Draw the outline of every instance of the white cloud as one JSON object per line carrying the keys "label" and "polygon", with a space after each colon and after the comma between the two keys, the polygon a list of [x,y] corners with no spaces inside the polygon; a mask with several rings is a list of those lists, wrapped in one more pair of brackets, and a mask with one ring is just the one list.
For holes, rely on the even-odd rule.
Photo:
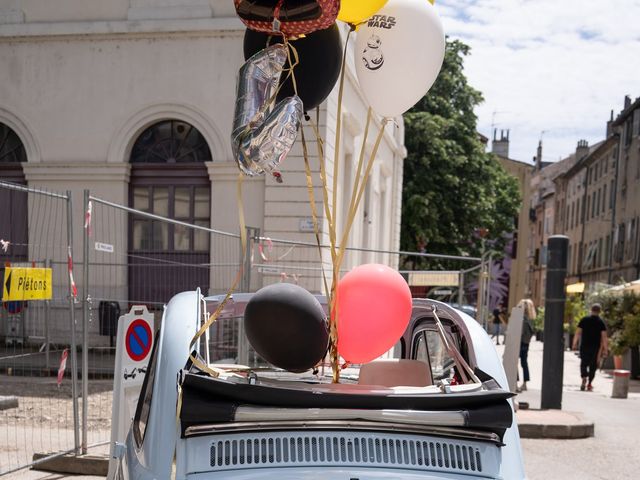
{"label": "white cloud", "polygon": [[606,122],[613,108],[615,116],[621,109],[624,96],[628,94],[633,98],[640,96],[640,30],[637,23],[640,18],[640,0],[437,0],[436,5],[442,18],[445,31],[451,38],[459,38],[472,47],[471,55],[466,59],[465,70],[471,84],[483,93],[485,101],[477,110],[480,132],[490,137],[492,121],[497,129],[510,129],[510,157],[529,161],[534,153],[543,130],[544,160],[555,161],[573,152],[577,141],[584,138],[591,144],[604,139]]}

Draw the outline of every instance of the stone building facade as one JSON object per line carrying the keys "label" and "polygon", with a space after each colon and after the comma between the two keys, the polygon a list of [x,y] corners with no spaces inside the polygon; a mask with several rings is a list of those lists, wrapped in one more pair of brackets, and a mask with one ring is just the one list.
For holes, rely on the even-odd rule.
{"label": "stone building facade", "polygon": [[575,153],[558,163],[546,164],[538,161],[531,183],[532,194],[530,232],[530,245],[529,290],[534,300],[540,303],[544,302],[547,239],[550,234],[563,234],[569,238],[567,284],[584,283],[586,291],[592,291],[600,284],[614,284],[636,280],[640,275],[640,97],[634,101],[625,96],[624,107],[616,117],[611,111],[611,118],[606,124],[605,139],[590,147],[585,140],[579,141]]}
{"label": "stone building facade", "polygon": [[[613,111],[606,127],[606,138],[594,149],[565,174],[557,179],[557,185],[567,185],[567,207],[564,214],[569,216],[557,230],[569,236],[573,250],[569,266],[569,282],[584,282],[588,289],[594,289],[598,283],[613,284],[632,281],[640,277],[640,236],[638,229],[640,222],[640,98],[633,103],[629,97],[625,97],[624,107],[618,116],[614,118]],[[573,203],[577,208],[575,218],[571,217]]]}
{"label": "stone building facade", "polygon": [[536,306],[544,305],[545,298],[546,268],[548,256],[547,250],[548,238],[555,233],[554,227],[556,220],[556,193],[554,179],[570,167],[575,161],[575,154],[555,163],[543,163],[541,159],[542,155],[542,145],[539,145],[535,165],[530,184],[531,192],[530,202],[528,208],[529,225],[528,246],[528,256],[529,260],[526,291]]}
{"label": "stone building facade", "polygon": [[606,140],[598,144],[586,155],[564,174],[555,179],[557,192],[562,192],[558,200],[559,221],[556,225],[556,231],[567,235],[570,239],[568,256],[567,275],[569,283],[580,283],[608,282],[608,255],[611,240],[610,230],[613,208],[612,198],[614,190],[615,153],[617,142],[616,137],[612,135]]}
{"label": "stone building facade", "polygon": [[611,235],[613,239],[611,245],[609,265],[609,283],[634,280],[640,277],[640,122],[640,96],[632,102],[630,98],[626,96],[623,110],[611,124],[614,133],[618,139],[615,179],[615,192],[614,215],[612,219]]}

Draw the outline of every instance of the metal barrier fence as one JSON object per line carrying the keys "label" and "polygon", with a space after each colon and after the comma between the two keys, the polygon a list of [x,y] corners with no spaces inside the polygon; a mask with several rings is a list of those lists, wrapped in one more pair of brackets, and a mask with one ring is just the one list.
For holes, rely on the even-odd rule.
{"label": "metal barrier fence", "polygon": [[[387,265],[400,271],[411,285],[413,279],[420,275],[424,277],[433,274],[429,278],[436,282],[443,279],[453,283],[433,283],[428,285],[440,289],[442,293],[432,289],[414,289],[414,294],[421,295],[459,305],[475,305],[479,298],[488,301],[483,291],[478,292],[482,284],[478,278],[488,278],[488,274],[482,277],[481,272],[488,271],[489,256],[477,257],[467,257],[416,252],[383,250],[351,247],[346,247],[340,274],[343,275],[356,266],[367,263],[378,263]],[[280,281],[284,281],[298,284],[313,292],[323,293],[323,274],[327,279],[327,283],[331,283],[332,265],[329,245],[318,245],[314,243],[277,239],[256,235],[253,228],[250,268],[251,279],[260,286]],[[435,261],[431,270],[419,269],[425,260]],[[452,287],[442,290],[442,286]]]}
{"label": "metal barrier fence", "polygon": [[146,305],[149,311],[154,313],[156,329],[160,326],[163,306],[175,293],[200,288],[205,293],[213,294],[224,293],[233,283],[240,269],[241,247],[239,235],[219,231],[202,226],[168,218],[145,211],[124,206],[92,196],[86,190],[84,202],[85,220],[82,291],[84,314],[84,323],[82,343],[88,347],[83,350],[82,367],[83,376],[82,401],[84,414],[82,420],[82,452],[86,451],[88,445],[109,441],[110,419],[105,413],[111,411],[113,375],[118,318],[134,305]]}
{"label": "metal barrier fence", "polygon": [[[0,278],[2,282],[2,307],[0,311],[0,476],[35,463],[32,456],[36,453],[48,455],[77,451],[79,446],[76,368],[75,307],[68,259],[72,253],[71,198],[69,194],[54,193],[0,181]],[[69,356],[65,375],[58,377],[58,369],[62,358]],[[36,296],[48,299],[32,299],[34,290],[39,292]],[[46,283],[50,281],[52,285],[48,296]],[[38,279],[45,268],[44,279]],[[18,270],[24,266],[31,270]],[[47,278],[47,269],[52,277]]]}
{"label": "metal barrier fence", "polygon": [[[246,227],[247,244],[243,253],[239,235],[180,221],[113,203],[93,196],[86,192],[84,206],[91,220],[86,230],[84,282],[88,290],[83,292],[88,338],[87,358],[83,360],[84,370],[92,379],[113,369],[113,340],[117,318],[135,304],[143,304],[156,313],[156,326],[160,320],[161,307],[176,293],[198,287],[207,295],[223,294],[234,282],[236,275],[241,275],[236,292],[254,292],[266,285],[279,282],[297,283],[313,293],[324,293],[324,276],[330,286],[332,272],[330,246],[309,242],[264,237],[258,228]],[[383,263],[397,269],[400,264],[417,265],[424,259],[438,261],[440,268],[457,268],[455,301],[468,304],[472,297],[464,294],[478,269],[479,258],[357,248],[346,248],[341,274],[360,264],[372,262]],[[250,363],[259,362],[244,337],[239,319],[224,319],[213,326],[210,333],[212,361]],[[109,397],[103,402],[96,402],[96,409],[101,412]],[[92,409],[90,404],[87,410],[91,415]],[[441,298],[450,302],[452,298]],[[474,266],[465,270],[470,263]]]}

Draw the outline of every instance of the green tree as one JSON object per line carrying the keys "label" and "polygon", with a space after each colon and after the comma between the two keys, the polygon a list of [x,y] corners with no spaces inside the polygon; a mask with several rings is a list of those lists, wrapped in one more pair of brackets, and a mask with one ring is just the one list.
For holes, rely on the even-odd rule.
{"label": "green tree", "polygon": [[481,248],[480,239],[475,233],[480,227],[489,230],[485,239],[495,250],[502,251],[505,234],[513,232],[515,218],[521,205],[517,180],[504,170],[494,155],[486,152],[477,132],[477,119],[473,109],[483,101],[481,93],[469,85],[463,71],[463,61],[470,51],[468,46],[458,40],[447,41],[443,67],[437,80],[429,93],[404,115],[405,127],[405,142],[408,153],[404,166],[404,177],[401,246],[403,250],[462,255],[478,255]]}

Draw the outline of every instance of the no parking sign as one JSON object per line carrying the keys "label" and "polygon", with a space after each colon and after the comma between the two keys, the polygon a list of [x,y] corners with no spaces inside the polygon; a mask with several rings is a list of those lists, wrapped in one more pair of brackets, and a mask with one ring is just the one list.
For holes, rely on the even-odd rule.
{"label": "no parking sign", "polygon": [[127,387],[137,383],[141,387],[142,381],[153,345],[154,337],[153,328],[154,318],[153,313],[148,312],[146,306],[133,306],[128,313],[120,317],[118,322],[116,348],[116,357],[114,377],[117,376],[126,381]]}
{"label": "no parking sign", "polygon": [[148,321],[139,317],[131,323],[127,329],[125,340],[126,351],[130,359],[136,362],[143,361],[151,351],[153,335]]}
{"label": "no parking sign", "polygon": [[[133,306],[129,312],[119,318],[117,331],[116,352],[114,375],[114,389],[112,411],[111,452],[113,458],[113,450],[114,442],[124,442],[136,410],[137,402],[147,369],[154,341],[154,315],[147,310],[146,306]],[[113,478],[112,474],[115,467],[115,461],[111,458],[109,466],[109,478]]]}
{"label": "no parking sign", "polygon": [[6,311],[10,314],[17,314],[21,313],[22,310],[25,302],[19,301],[11,301],[7,302],[3,302],[3,306]]}

